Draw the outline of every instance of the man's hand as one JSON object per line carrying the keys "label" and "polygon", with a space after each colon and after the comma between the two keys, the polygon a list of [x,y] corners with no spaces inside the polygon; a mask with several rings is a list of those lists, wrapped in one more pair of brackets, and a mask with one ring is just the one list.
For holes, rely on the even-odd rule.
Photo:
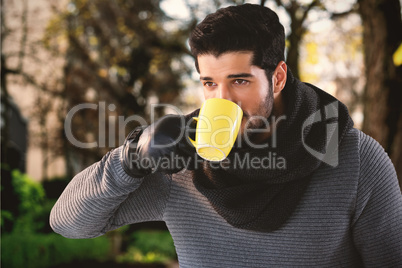
{"label": "man's hand", "polygon": [[175,173],[186,167],[195,156],[195,149],[190,143],[187,138],[194,130],[194,123],[192,119],[188,122],[184,116],[174,115],[167,115],[158,120],[146,128],[142,127],[137,128],[129,134],[124,143],[120,159],[123,168],[131,177],[143,177],[154,172]]}

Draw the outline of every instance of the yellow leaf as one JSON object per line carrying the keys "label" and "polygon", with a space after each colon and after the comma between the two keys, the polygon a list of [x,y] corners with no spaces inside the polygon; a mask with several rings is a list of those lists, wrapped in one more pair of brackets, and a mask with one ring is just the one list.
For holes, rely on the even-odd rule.
{"label": "yellow leaf", "polygon": [[108,74],[108,71],[105,69],[102,69],[98,70],[98,75],[101,77],[106,78]]}
{"label": "yellow leaf", "polygon": [[395,66],[397,66],[402,65],[402,42],[400,45],[393,55],[393,59]]}
{"label": "yellow leaf", "polygon": [[317,43],[313,42],[310,42],[306,44],[307,54],[308,52],[307,63],[308,63],[312,65],[318,64],[318,47]]}
{"label": "yellow leaf", "polygon": [[95,36],[91,36],[89,39],[89,41],[90,45],[95,46],[98,44],[98,40]]}

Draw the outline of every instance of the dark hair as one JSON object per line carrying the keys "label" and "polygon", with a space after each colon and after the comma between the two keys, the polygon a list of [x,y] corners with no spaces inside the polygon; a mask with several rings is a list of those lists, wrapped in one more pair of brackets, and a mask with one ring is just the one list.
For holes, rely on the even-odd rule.
{"label": "dark hair", "polygon": [[195,57],[195,63],[198,73],[199,71],[197,55],[208,54],[218,56],[226,52],[241,51],[249,51],[253,52],[253,60],[252,64],[260,67],[266,71],[267,76],[272,72],[280,61],[284,60],[285,38],[284,29],[276,13],[269,8],[258,5],[248,4],[233,6],[219,9],[214,13],[208,15],[191,33],[189,42],[193,56]]}

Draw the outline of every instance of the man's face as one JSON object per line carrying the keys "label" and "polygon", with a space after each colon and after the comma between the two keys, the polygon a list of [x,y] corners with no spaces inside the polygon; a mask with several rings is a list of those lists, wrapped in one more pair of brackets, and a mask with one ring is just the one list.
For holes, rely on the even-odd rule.
{"label": "man's face", "polygon": [[271,114],[273,108],[274,98],[273,89],[270,87],[264,70],[259,67],[252,64],[253,52],[228,52],[216,57],[212,54],[198,55],[198,62],[200,74],[200,79],[203,85],[205,99],[214,98],[221,98],[229,100],[238,104],[242,109],[244,114],[240,130],[243,135],[245,129],[259,129],[267,127],[267,119]]}

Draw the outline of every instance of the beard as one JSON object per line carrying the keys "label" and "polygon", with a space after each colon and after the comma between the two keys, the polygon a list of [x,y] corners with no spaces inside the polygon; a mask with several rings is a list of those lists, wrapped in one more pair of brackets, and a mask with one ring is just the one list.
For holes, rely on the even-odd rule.
{"label": "beard", "polygon": [[265,99],[260,103],[256,113],[256,115],[248,115],[247,113],[246,117],[247,123],[246,121],[245,129],[250,130],[257,130],[266,129],[268,120],[271,115],[274,108],[274,102],[273,91],[269,87],[268,92],[268,93]]}
{"label": "beard", "polygon": [[269,81],[269,86],[268,90],[267,95],[264,100],[260,103],[256,113],[253,115],[248,114],[244,114],[243,120],[245,120],[243,128],[241,132],[239,132],[238,141],[241,144],[247,144],[251,141],[252,143],[256,142],[257,143],[262,142],[265,136],[266,138],[269,134],[271,129],[270,121],[271,122],[270,118],[273,114],[274,108],[274,99],[273,90],[271,86],[271,81]]}

